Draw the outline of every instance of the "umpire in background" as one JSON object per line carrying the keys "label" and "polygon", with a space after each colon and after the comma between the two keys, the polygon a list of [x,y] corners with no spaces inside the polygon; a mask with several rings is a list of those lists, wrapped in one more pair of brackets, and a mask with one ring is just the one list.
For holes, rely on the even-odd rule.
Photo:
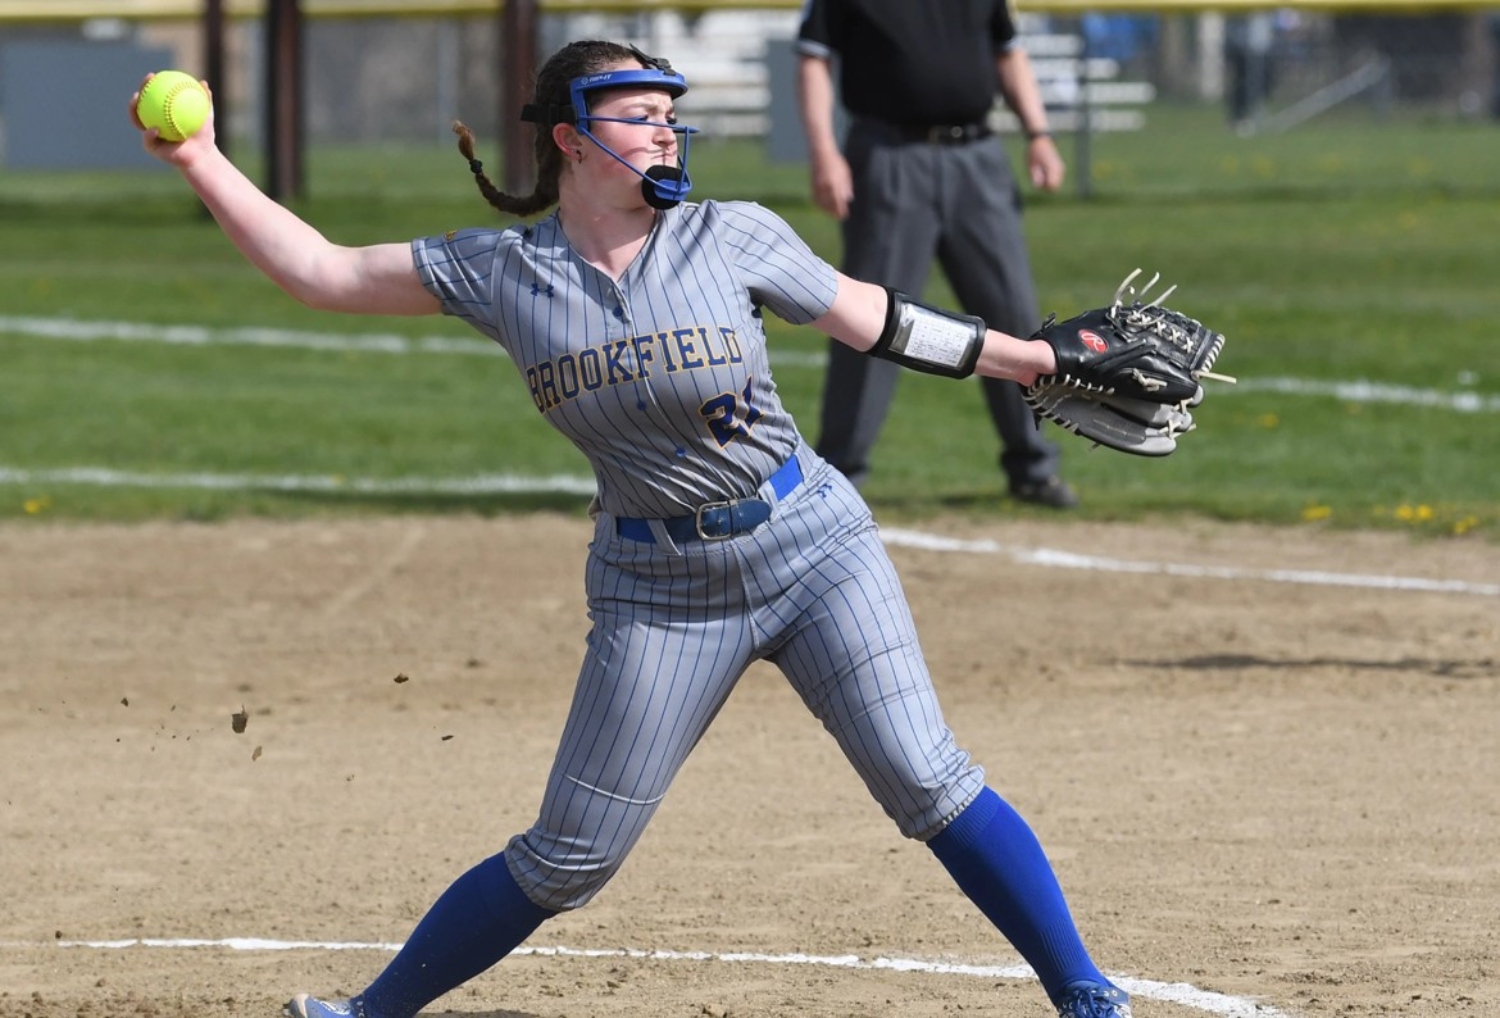
{"label": "umpire in background", "polygon": [[[1013,13],[1005,0],[806,0],[797,42],[799,109],[809,148],[813,194],[817,205],[842,221],[845,274],[920,297],[935,254],[961,306],[996,330],[1027,337],[1041,324],[1021,221],[1021,198],[1004,146],[988,125],[997,90],[1025,130],[1030,179],[1035,186],[1054,192],[1061,186],[1066,167],[1048,131],[1045,107],[1027,54],[1017,43]],[[870,358],[841,343],[831,343],[817,451],[858,485],[868,474],[868,459],[890,406],[900,368],[894,363]],[[1004,448],[999,460],[1013,498],[1058,509],[1077,505],[1075,493],[1057,476],[1058,448],[1043,437],[1017,383],[986,378],[980,384]],[[833,58],[838,57],[839,95],[852,120],[842,152],[834,130]]]}

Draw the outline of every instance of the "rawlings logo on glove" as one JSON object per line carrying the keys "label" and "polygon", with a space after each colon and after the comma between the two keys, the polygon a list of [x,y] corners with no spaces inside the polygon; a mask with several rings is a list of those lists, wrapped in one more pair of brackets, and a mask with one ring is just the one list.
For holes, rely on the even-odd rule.
{"label": "rawlings logo on glove", "polygon": [[1037,414],[1100,445],[1139,455],[1164,456],[1175,450],[1177,437],[1195,428],[1190,409],[1203,400],[1202,379],[1235,380],[1211,371],[1226,338],[1195,320],[1160,305],[1176,288],[1147,303],[1144,296],[1160,278],[1155,275],[1138,297],[1132,284],[1139,268],[1121,283],[1111,304],[1059,323],[1052,315],[1031,338],[1049,343],[1057,359],[1056,373],[1041,377],[1024,391],[1027,402]]}

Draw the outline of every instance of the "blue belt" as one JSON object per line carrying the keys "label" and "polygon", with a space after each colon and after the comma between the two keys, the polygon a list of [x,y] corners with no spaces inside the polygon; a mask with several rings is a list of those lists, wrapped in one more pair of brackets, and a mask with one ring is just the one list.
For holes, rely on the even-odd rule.
{"label": "blue belt", "polygon": [[[678,544],[699,540],[722,540],[754,529],[768,520],[771,514],[772,503],[758,498],[746,498],[704,504],[693,514],[659,520],[668,535]],[[778,500],[785,498],[802,482],[803,476],[798,458],[794,455],[770,477],[770,483]],[[621,517],[616,519],[616,534],[635,541],[656,543],[650,519]]]}

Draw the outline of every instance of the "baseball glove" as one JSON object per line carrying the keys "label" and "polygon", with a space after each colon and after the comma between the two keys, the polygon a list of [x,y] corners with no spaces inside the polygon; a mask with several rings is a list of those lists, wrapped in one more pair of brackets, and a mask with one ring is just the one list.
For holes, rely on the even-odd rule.
{"label": "baseball glove", "polygon": [[1139,268],[1121,283],[1110,306],[1094,309],[1060,323],[1052,315],[1031,338],[1049,343],[1055,353],[1058,369],[1027,387],[1024,396],[1035,413],[1100,445],[1142,456],[1164,456],[1175,450],[1177,438],[1195,427],[1190,409],[1203,400],[1202,378],[1234,381],[1211,371],[1226,338],[1195,320],[1161,305],[1176,287],[1148,302],[1144,298],[1160,277],[1155,275],[1139,296],[1132,285]]}

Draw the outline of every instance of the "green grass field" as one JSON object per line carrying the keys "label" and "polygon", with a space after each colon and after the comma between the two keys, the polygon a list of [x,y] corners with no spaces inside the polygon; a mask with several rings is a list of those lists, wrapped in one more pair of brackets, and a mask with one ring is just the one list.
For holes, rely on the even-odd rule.
{"label": "green grass field", "polygon": [[[1062,434],[1065,473],[1083,495],[1082,519],[1206,516],[1304,526],[1407,528],[1426,535],[1497,539],[1500,523],[1500,136],[1492,124],[1374,123],[1357,115],[1273,138],[1240,140],[1222,129],[1216,111],[1152,109],[1150,130],[1094,139],[1092,199],[1076,192],[1028,200],[1028,231],[1043,308],[1068,314],[1106,300],[1125,273],[1139,265],[1180,285],[1171,302],[1230,336],[1218,368],[1243,384],[1214,387],[1177,454],[1159,461],[1120,456]],[[435,510],[493,513],[547,506],[583,511],[579,494],[447,494],[425,481],[497,475],[586,477],[585,462],[541,421],[510,364],[453,321],[342,317],[306,311],[244,264],[172,172],[0,175],[0,516],[42,519],[141,519]],[[913,518],[942,507],[983,515],[1029,513],[1004,499],[996,446],[975,385],[908,374],[879,448],[868,495],[887,518]],[[339,242],[394,240],[492,221],[455,151],[312,150],[302,213]],[[765,164],[757,144],[710,141],[694,145],[695,196],[753,198],[780,210],[818,251],[838,262],[837,226],[808,205],[803,167]],[[782,395],[809,433],[816,429],[822,337],[772,322],[773,361]],[[334,336],[339,350],[248,343],[251,328]],[[106,326],[149,338],[170,325],[211,343],[45,337],[47,330],[96,335]],[[377,336],[456,343],[464,352],[383,353],[357,347]],[[335,478],[322,490],[278,490],[267,478]],[[114,483],[85,483],[65,470],[113,470]],[[360,490],[364,480],[410,484],[412,491]],[[190,484],[141,484],[184,474],[207,478]],[[927,296],[952,303],[938,274]]]}

